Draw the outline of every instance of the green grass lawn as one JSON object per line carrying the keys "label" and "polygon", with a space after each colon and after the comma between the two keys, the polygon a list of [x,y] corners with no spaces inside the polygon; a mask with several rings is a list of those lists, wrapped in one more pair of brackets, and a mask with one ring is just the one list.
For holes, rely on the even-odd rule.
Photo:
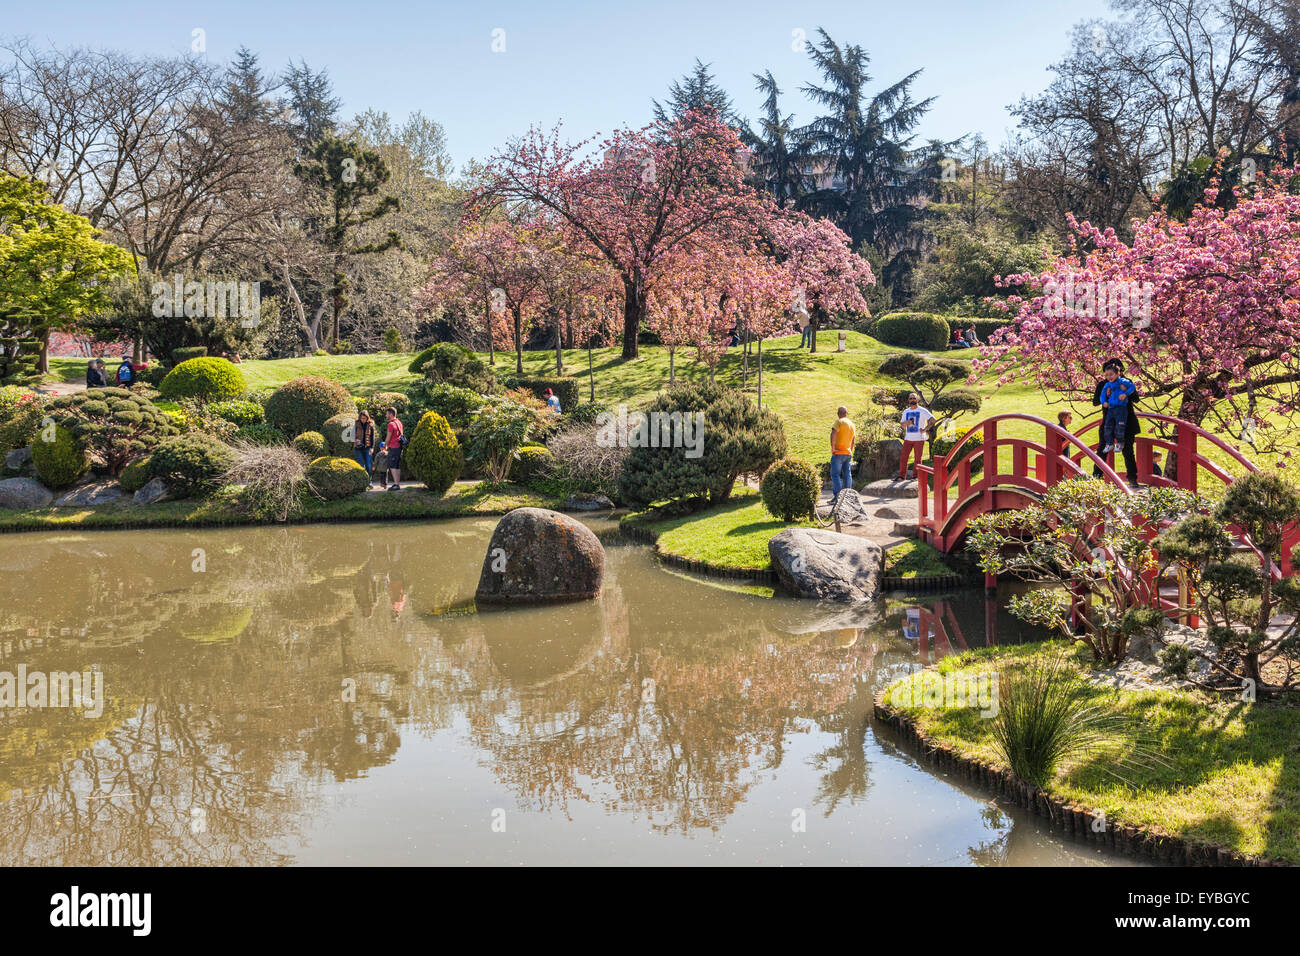
{"label": "green grass lawn", "polygon": [[884,556],[885,575],[903,578],[915,578],[921,576],[932,576],[952,573],[953,569],[945,562],[941,553],[930,545],[913,539],[908,539],[886,550]]}
{"label": "green grass lawn", "polygon": [[[1121,748],[1141,746],[1164,760],[1117,765],[1114,757],[1097,755],[1067,762],[1050,788],[1057,796],[1106,813],[1109,819],[1151,827],[1163,833],[1234,848],[1244,854],[1300,863],[1300,746],[1294,733],[1300,710],[1295,703],[1246,703],[1233,699],[1212,699],[1193,691],[1116,691],[1096,686],[1091,693],[1097,703],[1132,718],[1132,741],[1118,741]],[[991,720],[981,718],[977,708],[902,707],[924,732],[966,754],[1006,769],[993,744]],[[1059,650],[1060,644],[1028,644],[980,649],[943,659],[938,666],[940,673],[984,673],[1014,666],[1036,655]],[[1074,655],[1074,666],[1086,668],[1083,655]],[[914,674],[893,686],[919,680]]]}
{"label": "green grass lawn", "polygon": [[756,494],[740,494],[722,505],[693,514],[663,518],[652,512],[631,516],[627,520],[630,524],[647,529],[656,534],[659,552],[728,569],[757,571],[771,568],[767,542],[772,536],[790,526],[769,514]]}

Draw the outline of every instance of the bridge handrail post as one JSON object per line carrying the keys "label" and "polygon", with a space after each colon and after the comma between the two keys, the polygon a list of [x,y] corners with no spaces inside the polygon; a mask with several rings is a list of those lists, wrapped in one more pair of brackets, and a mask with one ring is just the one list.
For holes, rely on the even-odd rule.
{"label": "bridge handrail post", "polygon": [[933,462],[934,474],[934,486],[935,516],[936,522],[941,522],[946,517],[948,504],[947,473],[946,459],[936,456]]}
{"label": "bridge handrail post", "polygon": [[1047,487],[1052,487],[1059,481],[1060,467],[1060,458],[1065,443],[1063,438],[1050,424],[1045,429],[1046,433],[1044,445],[1048,451],[1045,457],[1043,481]]}
{"label": "bridge handrail post", "polygon": [[1197,466],[1196,461],[1197,437],[1194,427],[1185,427],[1181,425],[1176,427],[1177,435],[1177,473],[1178,487],[1195,493],[1197,489]]}
{"label": "bridge handrail post", "polygon": [[984,479],[990,482],[1000,474],[998,463],[999,456],[997,446],[997,423],[995,419],[987,419],[984,424],[984,439],[982,449],[984,460]]}

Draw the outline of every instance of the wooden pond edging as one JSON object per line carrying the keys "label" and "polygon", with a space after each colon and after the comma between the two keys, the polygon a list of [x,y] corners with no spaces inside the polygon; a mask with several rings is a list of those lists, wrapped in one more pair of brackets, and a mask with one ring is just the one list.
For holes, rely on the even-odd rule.
{"label": "wooden pond edging", "polygon": [[902,740],[932,764],[977,784],[1046,820],[1077,840],[1126,854],[1144,857],[1168,864],[1194,866],[1284,866],[1288,864],[1264,858],[1247,856],[1233,849],[1158,832],[1153,828],[1117,820],[1107,820],[1104,814],[1063,800],[981,760],[964,756],[948,745],[937,741],[918,727],[916,723],[885,700],[895,683],[875,694],[873,713],[876,720],[892,728]]}

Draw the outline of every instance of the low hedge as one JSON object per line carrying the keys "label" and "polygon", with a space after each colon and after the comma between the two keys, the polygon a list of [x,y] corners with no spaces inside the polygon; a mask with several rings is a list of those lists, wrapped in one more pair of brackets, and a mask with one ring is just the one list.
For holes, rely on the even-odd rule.
{"label": "low hedge", "polygon": [[926,313],[896,312],[884,316],[877,320],[873,328],[874,336],[883,343],[894,346],[932,351],[945,349],[951,334],[948,323],[943,317]]}
{"label": "low hedge", "polygon": [[993,333],[1001,329],[1009,327],[1013,324],[1010,320],[998,319],[961,317],[947,317],[949,328],[949,340],[953,330],[958,330],[964,333],[973,324],[981,344],[987,344]]}
{"label": "low hedge", "polygon": [[580,403],[580,387],[577,379],[571,376],[537,377],[510,376],[502,381],[506,389],[527,388],[538,398],[542,398],[546,389],[551,389],[560,401],[562,411],[567,412],[576,408]]}
{"label": "low hedge", "polygon": [[328,501],[351,497],[365,491],[370,483],[369,473],[354,459],[350,458],[325,456],[313,460],[308,466],[306,472],[307,480],[313,492],[318,498]]}

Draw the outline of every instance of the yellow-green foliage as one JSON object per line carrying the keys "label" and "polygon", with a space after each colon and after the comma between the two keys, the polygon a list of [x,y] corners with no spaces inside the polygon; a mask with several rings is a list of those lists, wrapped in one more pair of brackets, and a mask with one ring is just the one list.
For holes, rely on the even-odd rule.
{"label": "yellow-green foliage", "polygon": [[369,475],[361,465],[351,458],[333,457],[326,456],[315,459],[308,466],[306,474],[308,482],[314,494],[323,500],[335,500],[353,496],[366,490],[369,484]]}
{"label": "yellow-green foliage", "polygon": [[402,458],[404,464],[411,473],[431,490],[439,494],[444,493],[450,488],[460,474],[464,461],[459,441],[445,418],[440,414],[430,411],[422,416],[410,438]]}
{"label": "yellow-green foliage", "polygon": [[31,445],[33,464],[42,482],[51,488],[57,489],[72,485],[88,470],[90,463],[86,453],[69,428],[62,425],[42,428]]}

